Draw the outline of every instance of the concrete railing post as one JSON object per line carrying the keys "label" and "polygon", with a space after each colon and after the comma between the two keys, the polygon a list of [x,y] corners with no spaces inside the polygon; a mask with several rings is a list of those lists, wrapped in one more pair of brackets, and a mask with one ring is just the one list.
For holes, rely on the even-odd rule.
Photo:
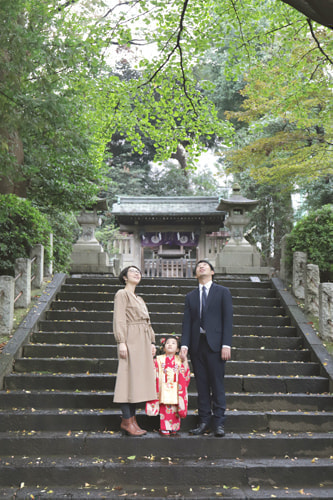
{"label": "concrete railing post", "polygon": [[287,241],[288,235],[286,235],[281,238],[281,240],[280,244],[281,248],[280,269],[280,278],[283,282],[288,283],[292,282],[291,281],[291,275],[290,270],[288,267],[286,259],[287,251]]}
{"label": "concrete railing post", "polygon": [[20,258],[15,261],[15,308],[26,308],[29,306],[31,299],[31,260],[26,258]]}
{"label": "concrete railing post", "polygon": [[0,276],[0,333],[8,335],[11,331],[13,327],[14,309],[14,294],[15,284],[13,276]]}
{"label": "concrete railing post", "polygon": [[31,287],[34,288],[41,288],[43,280],[44,268],[44,249],[43,245],[39,244],[31,249],[30,256],[31,261],[32,259],[31,270],[32,268]]}
{"label": "concrete railing post", "polygon": [[314,314],[317,318],[319,315],[319,293],[320,277],[320,273],[318,265],[311,264],[307,264],[305,267],[304,292],[305,297],[305,310],[307,313]]}
{"label": "concrete railing post", "polygon": [[319,286],[319,324],[320,332],[322,339],[326,341],[333,342],[333,283],[321,283]]}
{"label": "concrete railing post", "polygon": [[304,276],[307,259],[307,254],[304,252],[294,252],[293,257],[293,282],[292,280],[293,286],[293,292],[296,298],[300,299],[304,299]]}
{"label": "concrete railing post", "polygon": [[49,236],[50,252],[50,259],[48,263],[45,263],[45,257],[44,260],[44,276],[52,276],[53,272],[53,235],[51,232]]}

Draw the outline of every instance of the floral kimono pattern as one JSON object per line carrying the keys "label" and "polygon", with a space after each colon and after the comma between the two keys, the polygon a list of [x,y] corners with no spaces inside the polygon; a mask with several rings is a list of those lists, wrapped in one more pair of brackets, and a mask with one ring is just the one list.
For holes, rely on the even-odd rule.
{"label": "floral kimono pattern", "polygon": [[186,371],[184,365],[178,355],[172,356],[160,355],[155,359],[156,381],[156,391],[159,399],[147,402],[146,407],[146,413],[149,415],[156,415],[160,414],[160,431],[177,432],[180,428],[181,418],[185,418],[187,414],[188,402],[187,388],[190,381],[190,371],[188,366]]}

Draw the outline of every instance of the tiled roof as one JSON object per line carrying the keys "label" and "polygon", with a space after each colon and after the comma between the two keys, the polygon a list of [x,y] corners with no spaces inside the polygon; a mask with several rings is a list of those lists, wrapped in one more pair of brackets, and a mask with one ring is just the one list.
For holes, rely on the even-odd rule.
{"label": "tiled roof", "polygon": [[169,215],[186,214],[195,215],[216,214],[218,205],[220,200],[219,196],[195,196],[173,197],[143,196],[138,197],[126,196],[119,196],[117,202],[112,205],[112,213],[116,215]]}

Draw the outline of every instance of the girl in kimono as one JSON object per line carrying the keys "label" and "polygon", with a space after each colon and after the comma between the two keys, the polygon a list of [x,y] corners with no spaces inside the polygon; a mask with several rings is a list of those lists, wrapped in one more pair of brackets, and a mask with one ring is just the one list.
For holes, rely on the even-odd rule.
{"label": "girl in kimono", "polygon": [[172,335],[168,335],[162,342],[164,354],[160,355],[155,359],[156,381],[156,390],[159,398],[146,404],[146,411],[148,415],[160,415],[160,429],[159,431],[162,436],[178,436],[177,432],[180,428],[181,418],[185,418],[187,414],[188,399],[187,390],[190,380],[190,373],[187,358],[183,363],[178,355],[180,346],[178,338]]}
{"label": "girl in kimono", "polygon": [[155,382],[154,357],[156,352],[155,345],[155,335],[151,325],[148,311],[144,300],[135,294],[135,289],[141,280],[141,271],[135,266],[129,266],[122,270],[119,276],[119,281],[125,285],[124,289],[118,290],[114,300],[113,331],[117,343],[118,351],[118,367],[114,395],[114,402],[119,403],[122,414],[121,429],[125,434],[132,436],[143,436],[147,431],[140,428],[136,420],[136,407],[139,402],[146,402],[152,399],[156,399],[156,386]]}

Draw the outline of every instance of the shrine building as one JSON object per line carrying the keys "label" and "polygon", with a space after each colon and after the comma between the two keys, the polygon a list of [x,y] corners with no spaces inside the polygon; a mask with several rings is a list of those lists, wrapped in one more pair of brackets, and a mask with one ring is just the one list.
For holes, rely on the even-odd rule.
{"label": "shrine building", "polygon": [[120,235],[112,242],[119,260],[119,269],[123,268],[129,265],[135,265],[139,267],[145,276],[155,276],[192,277],[195,263],[199,259],[208,259],[214,266],[216,257],[221,251],[228,238],[229,233],[224,227],[225,212],[218,209],[221,199],[217,196],[185,196],[181,197],[125,196],[119,196],[117,202],[112,205],[112,213],[120,230]]}

